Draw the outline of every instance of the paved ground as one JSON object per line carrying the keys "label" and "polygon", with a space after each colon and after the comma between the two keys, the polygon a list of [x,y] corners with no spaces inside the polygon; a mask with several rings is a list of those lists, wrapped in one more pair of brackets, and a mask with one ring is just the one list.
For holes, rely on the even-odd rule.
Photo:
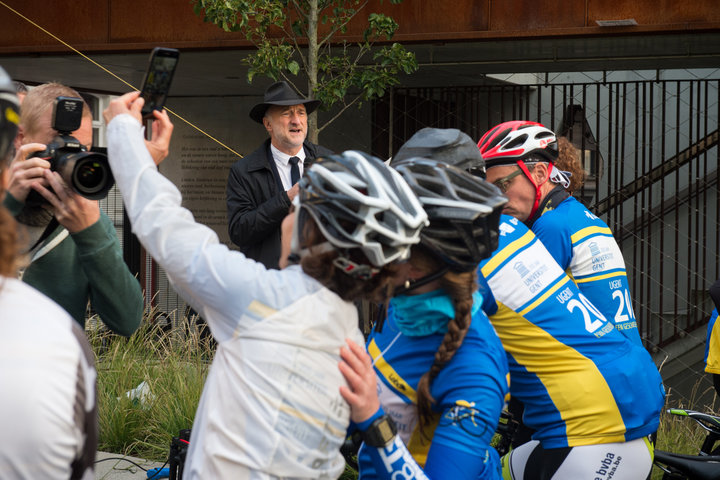
{"label": "paved ground", "polygon": [[[97,452],[95,468],[95,480],[134,480],[147,479],[147,474],[146,470],[157,467],[161,467],[163,463],[153,462],[138,458],[103,452]],[[144,470],[123,459],[129,460],[141,466]]]}

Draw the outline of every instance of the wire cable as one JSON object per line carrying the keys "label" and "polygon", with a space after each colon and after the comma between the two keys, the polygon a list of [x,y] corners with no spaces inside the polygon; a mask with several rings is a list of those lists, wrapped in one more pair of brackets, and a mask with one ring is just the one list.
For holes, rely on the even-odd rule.
{"label": "wire cable", "polygon": [[[136,91],[140,90],[108,69],[58,37],[29,18],[0,0],[0,4],[52,38],[72,51],[129,87]],[[166,110],[177,118],[196,130],[234,154],[242,159],[243,156],[225,144],[175,112],[165,106]]]}
{"label": "wire cable", "polygon": [[[124,461],[129,463],[133,465],[146,472],[147,472],[151,469],[147,469],[135,462],[124,457],[108,457],[103,459],[97,460],[94,463],[96,464],[107,461],[113,460]],[[157,476],[161,471],[168,463],[166,460],[162,466],[158,468],[156,473],[148,477],[149,480]],[[154,468],[156,467],[151,467]]]}

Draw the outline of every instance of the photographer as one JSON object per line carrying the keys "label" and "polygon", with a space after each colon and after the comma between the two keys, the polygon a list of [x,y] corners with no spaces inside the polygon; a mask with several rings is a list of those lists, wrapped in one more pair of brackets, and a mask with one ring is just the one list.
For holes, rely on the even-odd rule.
{"label": "photographer", "polygon": [[[22,279],[61,305],[80,325],[84,326],[88,299],[105,324],[116,333],[129,337],[137,328],[142,318],[143,300],[140,286],[124,262],[113,223],[99,207],[98,201],[85,198],[69,187],[58,172],[51,169],[51,161],[32,156],[46,149],[59,133],[53,128],[55,99],[60,96],[79,97],[77,91],[56,83],[48,83],[30,90],[22,104],[19,131],[15,140],[16,154],[10,169],[10,179],[4,204],[24,228],[23,234],[30,263],[24,271]],[[80,126],[69,134],[88,149],[92,142],[92,117],[89,107],[84,103]]]}
{"label": "photographer", "polygon": [[[0,205],[0,327],[3,333],[0,337],[0,426],[0,477],[16,479],[65,479],[94,478],[93,471],[98,438],[94,357],[88,342],[80,328],[62,308],[34,289],[16,279],[18,236],[17,225],[7,210]],[[13,140],[17,132],[19,104],[15,89],[5,71],[0,67],[0,200],[7,185]]]}

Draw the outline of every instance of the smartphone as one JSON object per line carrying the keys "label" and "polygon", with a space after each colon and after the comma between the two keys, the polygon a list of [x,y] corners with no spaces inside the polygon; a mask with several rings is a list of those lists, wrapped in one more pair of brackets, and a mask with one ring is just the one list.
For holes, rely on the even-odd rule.
{"label": "smartphone", "polygon": [[142,111],[143,119],[152,118],[152,110],[162,110],[164,106],[169,90],[170,86],[179,58],[179,51],[176,49],[157,47],[152,51],[141,91],[141,96],[145,101]]}

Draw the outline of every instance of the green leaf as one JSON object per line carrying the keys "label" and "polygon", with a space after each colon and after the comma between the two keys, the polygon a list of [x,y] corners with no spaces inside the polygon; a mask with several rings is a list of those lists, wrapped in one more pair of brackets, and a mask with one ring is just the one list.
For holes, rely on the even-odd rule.
{"label": "green leaf", "polygon": [[[389,16],[381,13],[367,12],[366,0],[291,0],[258,0],[189,0],[196,15],[226,31],[238,31],[257,48],[243,59],[243,64],[247,65],[247,81],[252,82],[259,76],[276,80],[284,76],[305,74],[314,78],[318,85],[310,94],[321,101],[324,109],[336,103],[345,104],[348,91],[360,92],[361,103],[384,95],[390,87],[400,82],[396,77],[401,72],[408,74],[419,69],[414,55],[399,44],[385,45],[377,49],[372,48],[375,42],[384,42],[392,37],[398,28],[397,22]],[[310,1],[317,1],[319,15],[317,19],[318,24],[329,25],[323,29],[337,29],[338,36],[347,33],[346,23],[360,12],[367,13],[367,27],[362,34],[362,41],[353,45],[342,40],[332,39],[316,52],[317,60],[317,70],[313,72],[301,72],[303,65],[307,65],[307,44],[304,38],[308,30],[308,18],[297,14],[299,10],[309,12]],[[288,33],[288,38],[276,37],[277,27]],[[401,0],[389,0],[394,5]],[[298,44],[303,46],[296,50]]]}

